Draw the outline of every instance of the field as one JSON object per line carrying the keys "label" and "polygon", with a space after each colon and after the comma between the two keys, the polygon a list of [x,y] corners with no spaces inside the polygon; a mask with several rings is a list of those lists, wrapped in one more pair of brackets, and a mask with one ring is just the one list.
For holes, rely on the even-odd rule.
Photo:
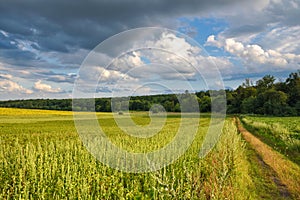
{"label": "field", "polygon": [[[0,108],[0,199],[262,199],[286,199],[291,198],[280,194],[275,183],[271,180],[267,169],[261,168],[255,151],[251,149],[238,132],[234,121],[230,117],[226,120],[222,136],[213,150],[204,158],[199,158],[199,151],[210,122],[210,114],[202,115],[199,124],[199,129],[192,144],[185,154],[172,164],[157,171],[146,173],[126,173],[111,168],[98,161],[86,150],[79,137],[74,124],[72,112],[54,111],[28,110]],[[111,113],[97,113],[99,123],[110,139],[117,145],[130,151],[156,150],[162,147],[172,139],[180,124],[180,115],[169,113],[165,124],[157,136],[139,140],[125,135],[118,127]],[[131,113],[131,115],[120,116],[120,118],[132,117],[135,122],[142,126],[146,125],[151,121],[147,113]]]}

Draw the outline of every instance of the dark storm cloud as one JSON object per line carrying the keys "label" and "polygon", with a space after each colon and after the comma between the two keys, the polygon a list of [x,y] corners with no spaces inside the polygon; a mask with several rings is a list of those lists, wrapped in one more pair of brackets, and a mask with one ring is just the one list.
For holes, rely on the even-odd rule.
{"label": "dark storm cloud", "polygon": [[5,31],[18,37],[37,42],[43,51],[58,51],[67,52],[68,48],[75,47],[90,49],[106,38],[121,31],[131,28],[142,26],[155,26],[160,25],[167,26],[168,19],[185,15],[200,14],[204,11],[207,12],[215,7],[219,9],[223,7],[230,6],[234,3],[241,3],[237,0],[225,1],[221,0],[205,1],[194,0],[184,1],[180,0],[174,1],[169,0],[165,1],[160,0],[146,1],[121,0],[115,1],[111,0],[99,1],[94,0],[86,1],[54,0],[48,1],[33,0],[21,1],[11,0],[0,4],[0,28]]}
{"label": "dark storm cloud", "polygon": [[[50,70],[51,71],[37,71],[30,74],[29,77],[35,79],[41,79],[52,82],[59,83],[69,83],[73,84],[75,80],[77,77],[77,75],[72,73],[57,73]],[[26,76],[25,77],[26,79]]]}
{"label": "dark storm cloud", "polygon": [[16,47],[10,43],[11,42],[5,39],[3,39],[0,35],[0,49],[12,49]]}
{"label": "dark storm cloud", "polygon": [[226,37],[237,37],[245,34],[249,34],[261,32],[265,30],[266,30],[267,26],[266,28],[265,24],[258,24],[254,25],[250,24],[252,25],[244,25],[236,27],[231,28],[230,31],[225,32]]}
{"label": "dark storm cloud", "polygon": [[77,77],[77,75],[75,74],[59,74],[55,75],[52,75],[48,76],[45,80],[58,83],[62,83],[64,82],[73,84],[75,80]]}
{"label": "dark storm cloud", "polygon": [[32,61],[32,62],[37,59],[35,54],[31,52],[27,51],[22,51],[18,49],[14,48],[14,49],[1,50],[0,53],[0,57],[4,57],[7,64],[16,65],[26,65],[26,62]]}
{"label": "dark storm cloud", "polygon": [[0,32],[0,49],[12,49],[16,48],[15,45],[13,45],[9,39],[2,34]]}
{"label": "dark storm cloud", "polygon": [[281,1],[274,3],[275,2],[271,2],[269,6],[266,10],[266,11],[269,15],[270,18],[272,18],[272,20],[280,22],[281,25],[292,26],[300,25],[300,11],[299,13],[300,1],[298,0],[283,0],[285,1]]}

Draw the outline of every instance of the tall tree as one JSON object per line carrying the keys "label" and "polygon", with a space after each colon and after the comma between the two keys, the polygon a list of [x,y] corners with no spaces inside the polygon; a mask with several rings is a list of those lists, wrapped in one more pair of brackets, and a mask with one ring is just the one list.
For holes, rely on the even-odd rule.
{"label": "tall tree", "polygon": [[268,75],[265,76],[261,79],[256,82],[256,86],[260,93],[261,92],[265,91],[272,88],[273,88],[275,80],[276,80],[274,76]]}
{"label": "tall tree", "polygon": [[300,101],[300,70],[296,71],[298,72],[292,73],[290,74],[286,81],[286,84],[288,89],[287,94],[288,92],[289,97],[288,101],[289,105],[294,106]]}

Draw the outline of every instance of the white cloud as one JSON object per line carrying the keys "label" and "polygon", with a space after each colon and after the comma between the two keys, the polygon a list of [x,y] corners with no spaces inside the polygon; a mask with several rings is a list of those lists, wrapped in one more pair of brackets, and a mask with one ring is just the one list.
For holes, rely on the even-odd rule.
{"label": "white cloud", "polygon": [[10,80],[0,80],[0,91],[6,93],[15,93],[28,94],[32,94],[33,92],[34,91],[25,88],[17,83]]}
{"label": "white cloud", "polygon": [[233,54],[238,54],[238,55],[244,51],[244,45],[242,43],[234,41],[233,39],[226,39],[225,44],[225,50]]}
{"label": "white cloud", "polygon": [[103,70],[100,76],[99,82],[115,82],[121,79],[124,80],[128,80],[132,81],[133,80],[132,78],[127,75],[129,74],[124,74],[118,71],[112,70],[103,69]]}
{"label": "white cloud", "polygon": [[13,76],[9,74],[4,74],[0,73],[0,79],[12,79]]}
{"label": "white cloud", "polygon": [[281,27],[276,27],[268,32],[264,34],[261,34],[264,39],[260,42],[261,44],[262,45],[269,49],[273,49],[282,53],[291,53],[300,54],[300,26],[287,27],[285,26],[279,26]]}
{"label": "white cloud", "polygon": [[207,44],[215,46],[220,48],[222,46],[220,42],[215,39],[215,35],[210,35],[207,39],[206,46]]}
{"label": "white cloud", "polygon": [[150,46],[152,45],[157,48],[165,49],[171,52],[175,53],[184,57],[188,57],[191,55],[195,55],[200,53],[202,51],[201,50],[198,46],[194,46],[185,38],[176,36],[174,33],[170,33],[166,32],[162,34],[158,41],[149,41],[148,44]]}
{"label": "white cloud", "polygon": [[[197,62],[195,60],[195,56],[202,50],[197,46],[193,46],[184,38],[177,36],[173,33],[167,31],[162,33],[154,39],[152,37],[144,40],[138,40],[134,46],[133,50],[126,53],[115,59],[109,58],[114,62],[106,61],[111,64],[105,68],[101,64],[86,66],[80,73],[80,78],[87,83],[93,84],[98,81],[103,82],[115,82],[121,79],[126,80],[129,82],[135,81],[136,83],[138,78],[143,82],[151,80],[160,76],[161,80],[166,80],[179,78],[182,79],[182,76],[188,79],[192,78],[195,73],[195,69],[190,66],[189,62],[193,62],[196,67]],[[97,63],[97,60],[101,58],[97,56],[92,56],[96,59],[93,62],[87,61],[89,63]],[[133,48],[128,46],[127,48],[123,47],[123,49],[129,49]],[[168,66],[169,70],[165,67],[161,66]]]}
{"label": "white cloud", "polygon": [[37,55],[39,55],[39,51],[34,48],[33,47],[34,44],[35,46],[39,47],[39,44],[35,42],[33,42],[29,40],[25,40],[15,39],[15,42],[17,42],[16,46],[21,50],[24,51],[28,51],[33,53]]}
{"label": "white cloud", "polygon": [[224,50],[242,59],[246,65],[253,64],[257,64],[258,66],[265,65],[271,65],[272,67],[276,67],[280,68],[289,66],[289,64],[294,65],[299,65],[300,55],[295,54],[291,53],[281,53],[280,51],[271,49],[265,50],[260,46],[256,44],[251,44],[245,45],[241,42],[239,42],[232,38],[216,40],[213,36],[208,37],[206,45],[210,45],[224,48]]}
{"label": "white cloud", "polygon": [[140,54],[137,52],[135,51],[131,54],[133,55],[128,57],[129,62],[133,63],[135,67],[136,66],[139,66],[145,63],[141,60]]}
{"label": "white cloud", "polygon": [[[233,65],[228,58],[219,58],[207,55],[194,41],[176,34],[172,31],[165,30],[161,31],[147,29],[147,33],[145,37],[140,36],[139,40],[128,41],[127,46],[123,44],[122,49],[117,49],[120,51],[107,50],[115,53],[116,58],[111,57],[104,62],[96,55],[104,50],[100,49],[91,54],[92,62],[86,59],[84,64],[79,73],[79,80],[76,87],[81,92],[92,93],[96,92],[108,95],[112,92],[116,92],[118,95],[129,96],[140,87],[148,83],[156,83],[144,91],[162,93],[167,90],[171,90],[191,87],[190,84],[196,87],[192,90],[199,90],[203,89],[204,79],[212,79],[204,81],[210,86],[219,78],[219,69],[227,72],[232,70]],[[165,86],[169,86],[166,88],[162,88],[160,92],[157,90],[158,85]],[[112,46],[113,49],[118,47]],[[127,38],[125,35],[121,37]]]}
{"label": "white cloud", "polygon": [[234,67],[234,66],[227,57],[218,57],[210,56],[206,58],[208,61],[217,66],[220,71],[225,72],[230,72],[228,71],[232,72],[232,70]]}
{"label": "white cloud", "polygon": [[41,82],[41,80],[37,80],[39,81],[35,82],[34,87],[34,89],[39,91],[51,93],[56,93],[61,92],[61,89],[59,88],[52,88],[52,86]]}
{"label": "white cloud", "polygon": [[222,32],[218,34],[218,38],[232,38],[236,41],[239,41],[245,44],[255,43],[261,46],[265,49],[271,49],[285,53],[291,53],[300,54],[300,47],[299,45],[300,41],[299,37],[300,33],[299,22],[300,14],[299,10],[300,4],[300,0],[264,0],[260,1],[251,2],[251,5],[244,6],[240,6],[229,13],[227,10],[218,10],[214,16],[219,19],[225,20],[228,25]]}
{"label": "white cloud", "polygon": [[108,68],[113,70],[121,72],[125,72],[131,69],[132,68],[146,64],[142,61],[140,51],[131,51],[133,52],[128,52],[121,56],[115,59]]}
{"label": "white cloud", "polygon": [[8,37],[9,37],[9,35],[6,31],[0,30],[0,32],[3,36]]}
{"label": "white cloud", "polygon": [[82,69],[80,73],[80,80],[86,82],[86,83],[95,84],[98,82],[114,82],[120,80],[118,79],[133,80],[126,74],[121,72],[121,70],[119,71],[110,68],[106,69],[104,67],[98,66],[90,66]]}

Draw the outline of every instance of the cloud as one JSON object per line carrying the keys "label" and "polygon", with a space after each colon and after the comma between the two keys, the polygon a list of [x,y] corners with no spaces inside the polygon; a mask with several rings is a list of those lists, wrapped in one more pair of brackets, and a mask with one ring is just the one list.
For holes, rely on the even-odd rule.
{"label": "cloud", "polygon": [[13,76],[9,74],[1,74],[0,72],[0,79],[12,79]]}
{"label": "cloud", "polygon": [[255,2],[250,6],[241,6],[237,9],[231,14],[227,12],[220,9],[216,16],[224,19],[228,22],[229,26],[222,34],[225,38],[239,38],[239,40],[249,40],[249,37],[254,37],[262,32],[264,32],[274,28],[275,26],[282,27],[288,27],[299,26],[300,24],[299,20],[300,16],[299,7],[300,9],[300,2],[296,0],[263,0]]}
{"label": "cloud", "polygon": [[229,21],[230,27],[225,33],[232,37],[249,33],[256,33],[266,29],[266,24],[278,22],[282,24],[291,25],[299,24],[299,1],[289,1],[255,0],[250,2],[245,0],[240,1],[236,0],[222,1],[223,0],[202,1],[192,0],[182,1],[178,0],[154,1],[115,0],[109,1],[78,1],[70,5],[68,1],[64,0],[54,0],[50,2],[32,0],[25,2],[12,0],[0,5],[0,26],[2,30],[2,35],[9,35],[11,40],[17,39],[30,41],[36,44],[41,52],[69,52],[75,49],[91,49],[100,42],[112,35],[128,29],[144,26],[159,26],[171,28],[177,28],[177,19],[181,17],[205,17],[210,16],[218,18],[224,18]]}
{"label": "cloud", "polygon": [[[200,66],[205,64],[203,63],[207,58],[206,68],[210,59],[203,56],[201,48],[184,37],[178,36],[174,33],[169,31],[157,32],[157,29],[148,29],[145,36],[140,38],[140,40],[134,41],[134,50],[128,52],[118,57],[105,69],[101,67],[90,67],[85,74],[87,78],[95,80],[99,77],[97,74],[101,73],[101,79],[104,81],[116,81],[121,78],[127,77],[127,80],[131,81],[137,79],[145,81],[172,80],[197,80],[197,71]],[[130,41],[124,49],[130,49],[133,42],[125,37],[126,41]],[[98,70],[91,74],[90,70]],[[155,38],[151,36],[155,34]],[[96,76],[93,78],[90,76]]]}
{"label": "cloud", "polygon": [[215,36],[209,36],[206,45],[210,45],[215,46],[220,48],[221,47],[226,51],[233,55],[238,57],[242,59],[245,65],[256,64],[258,68],[262,65],[270,65],[274,67],[280,68],[285,67],[292,65],[299,66],[300,60],[300,56],[292,53],[282,53],[278,51],[270,49],[267,50],[256,44],[252,44],[244,45],[243,43],[236,41],[232,38],[217,40],[216,41]]}
{"label": "cloud", "polygon": [[210,46],[217,47],[220,52],[235,63],[234,71],[228,74],[232,79],[236,79],[235,77],[263,76],[267,73],[273,74],[279,72],[286,74],[298,69],[300,65],[300,23],[298,19],[300,16],[299,10],[300,6],[300,1],[272,0],[261,1],[261,6],[257,2],[254,7],[241,7],[232,14],[220,11],[216,16],[220,17],[228,23],[228,26],[222,31],[207,38],[205,46]]}
{"label": "cloud", "polygon": [[[162,69],[158,75],[163,80],[180,79],[178,73],[183,77],[189,80],[197,80],[193,69],[180,59],[178,55],[186,57],[200,70],[206,70],[215,64],[219,67],[223,74],[233,76],[243,72],[239,59],[249,69],[254,68],[266,71],[271,70],[293,70],[299,67],[300,43],[300,11],[300,2],[296,0],[261,0],[247,1],[231,0],[227,1],[219,0],[206,1],[196,0],[137,1],[133,0],[93,1],[76,1],[71,4],[66,0],[39,1],[31,0],[25,2],[13,0],[0,4],[0,62],[6,65],[0,68],[3,80],[11,80],[4,74],[10,74],[23,84],[22,79],[26,81],[25,85],[33,85],[38,80],[47,81],[64,91],[66,85],[70,86],[76,78],[74,74],[90,50],[110,36],[132,28],[151,26],[165,27],[184,31],[201,42],[209,34],[214,34],[207,39],[207,44],[218,48],[219,53],[212,53],[212,56],[199,56],[195,62],[190,54],[199,50],[182,39],[177,38],[176,35],[166,34],[159,38],[152,34],[154,40],[148,41],[157,47],[167,48],[176,54],[172,55],[160,52],[132,51],[117,59],[106,72],[101,60],[110,59],[119,56],[114,53],[121,49],[128,50],[128,46],[123,44],[124,38],[113,44],[109,51],[105,52],[93,62],[88,63],[93,67],[81,74],[81,78],[85,76],[94,80],[98,80],[97,73],[103,73],[103,80],[110,84],[126,77],[132,81],[138,82],[142,77],[147,81],[147,74],[155,75],[160,69],[159,64],[150,68],[145,67],[138,73],[125,74],[129,70],[142,65],[147,65],[149,61],[158,63],[167,64],[178,72]],[[189,29],[180,29],[183,25],[178,23],[181,18],[190,19],[220,19],[224,22],[221,28],[214,24],[215,29],[211,33],[200,26],[195,29],[195,24],[186,22]],[[143,34],[130,36],[134,38],[142,38]],[[50,92],[49,96],[54,96],[54,92]],[[53,91],[57,90],[50,86]]]}
{"label": "cloud", "polygon": [[0,80],[0,91],[4,93],[15,93],[28,94],[32,94],[33,92],[34,91],[25,88],[17,83],[10,80]]}
{"label": "cloud", "polygon": [[8,33],[2,30],[0,30],[0,33],[5,37],[9,37]]}
{"label": "cloud", "polygon": [[261,37],[265,38],[264,40],[260,41],[260,44],[265,47],[269,49],[273,49],[282,53],[289,53],[300,54],[300,25],[296,25],[298,26],[289,27],[285,26],[277,26],[269,31],[263,34],[261,34]]}
{"label": "cloud", "polygon": [[183,57],[191,57],[191,55],[195,55],[200,53],[201,51],[201,49],[197,46],[195,44],[193,45],[192,46],[191,41],[187,41],[187,39],[183,37],[176,36],[174,33],[170,33],[166,31],[167,32],[162,33],[162,34],[158,40],[152,40],[147,42],[146,45],[155,47],[159,49],[165,49],[172,53],[176,54]]}
{"label": "cloud", "polygon": [[219,47],[221,47],[221,43],[219,42],[215,39],[215,35],[211,35],[207,38],[206,45],[211,45]]}
{"label": "cloud", "polygon": [[39,70],[41,71],[35,71],[35,76],[32,76],[32,74],[30,74],[31,78],[36,77],[34,78],[39,78],[43,77],[44,80],[53,82],[58,83],[66,83],[73,84],[77,76],[75,73],[66,73],[68,74],[60,73],[56,73],[52,71]]}
{"label": "cloud", "polygon": [[186,1],[169,1],[138,1],[126,0],[122,1],[118,0],[106,1],[78,1],[71,4],[65,0],[54,0],[50,2],[32,0],[25,2],[12,0],[0,5],[0,26],[5,32],[13,34],[20,39],[21,35],[36,41],[44,51],[59,51],[64,52],[68,51],[70,47],[77,47],[90,49],[109,36],[130,28],[145,26],[165,26],[174,28],[176,24],[174,18],[186,15],[200,14],[207,13],[216,9],[229,9],[234,5],[242,5],[247,4],[247,1],[232,0],[228,1],[214,0],[209,2],[192,0]]}
{"label": "cloud", "polygon": [[37,68],[20,67],[16,68],[15,66],[9,65],[2,65],[2,67],[0,63],[0,80],[1,78],[14,79],[20,79],[29,81],[33,82],[37,80],[42,79],[46,81],[49,81],[57,83],[64,83],[73,84],[77,76],[76,71],[67,73],[59,73],[55,72],[54,73],[55,69],[51,70],[47,70],[42,68],[35,67]]}
{"label": "cloud", "polygon": [[62,83],[64,82],[73,84],[75,80],[75,78],[78,76],[75,74],[70,73],[68,74],[62,74],[49,76],[44,79],[47,81],[49,81],[57,83]]}
{"label": "cloud", "polygon": [[[125,72],[135,67],[144,65],[145,64],[141,57],[141,52],[139,51],[131,51],[133,52],[128,52],[121,56],[116,58],[113,61],[108,67],[108,69],[110,69],[121,72]],[[130,48],[129,45],[128,48]]]}
{"label": "cloud", "polygon": [[50,93],[57,93],[61,92],[61,89],[59,88],[52,88],[52,86],[41,82],[41,80],[39,80],[36,82],[35,83],[33,88],[38,91]]}
{"label": "cloud", "polygon": [[[115,92],[119,95],[129,96],[140,87],[144,88],[145,85],[150,84],[145,91],[153,92],[157,93],[166,91],[179,89],[184,91],[184,88],[190,88],[192,83],[195,88],[192,91],[204,89],[203,82],[204,78],[213,80],[205,80],[210,87],[218,78],[219,68],[227,73],[233,66],[230,60],[223,57],[219,58],[212,56],[202,55],[206,53],[197,44],[189,39],[168,30],[149,29],[144,29],[138,30],[138,33],[134,32],[123,33],[126,35],[120,35],[121,38],[126,41],[121,47],[113,45],[110,40],[104,49],[112,53],[109,55],[119,55],[120,53],[111,49],[117,48],[122,53],[114,59],[111,57],[106,57],[101,54],[103,47],[101,46],[88,56],[79,72],[79,79],[76,83],[76,88],[82,92],[89,93],[101,93],[105,96]],[[157,89],[157,85],[166,86],[166,88]],[[122,55],[124,49],[132,49]],[[138,34],[139,40],[133,39]],[[107,62],[102,62],[104,57]]]}

